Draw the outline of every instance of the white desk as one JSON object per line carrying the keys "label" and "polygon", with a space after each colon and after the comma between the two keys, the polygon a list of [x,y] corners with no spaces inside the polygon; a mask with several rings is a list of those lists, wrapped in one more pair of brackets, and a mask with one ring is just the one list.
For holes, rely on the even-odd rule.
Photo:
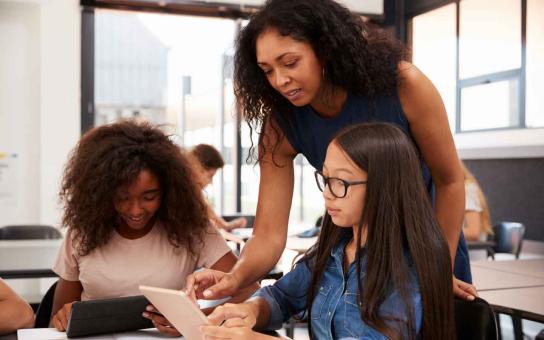
{"label": "white desk", "polygon": [[63,240],[59,239],[56,240],[0,240],[0,271],[26,270],[51,269],[57,256],[58,252]]}
{"label": "white desk", "polygon": [[544,277],[529,276],[527,275],[509,272],[477,266],[472,266],[472,271],[473,283],[479,292],[483,291],[505,289],[521,288],[539,286],[544,286]]}
{"label": "white desk", "polygon": [[481,292],[479,296],[500,309],[508,309],[512,310],[507,314],[512,314],[512,311],[517,311],[521,313],[522,318],[529,319],[540,322],[544,322],[544,286],[538,287],[511,289],[507,289]]}
{"label": "white desk", "polygon": [[521,319],[526,319],[544,323],[544,260],[540,259],[532,260],[492,261],[479,261],[471,262],[471,266],[473,277],[473,282],[478,290],[479,296],[487,301],[493,306],[496,313],[503,313],[512,316],[515,339],[519,340],[523,339],[522,323]]}
{"label": "white desk", "polygon": [[503,313],[511,316],[514,330],[514,336],[516,340],[524,340],[522,319],[530,320],[542,323],[544,323],[544,286],[537,287],[510,289],[504,289],[480,292],[480,297],[486,300],[493,306],[495,313]]}
{"label": "white desk", "polygon": [[526,259],[522,260],[494,261],[477,261],[471,262],[471,267],[474,268],[475,267],[492,269],[500,271],[521,274],[529,276],[541,277],[544,278],[544,259]]}
{"label": "white desk", "polygon": [[287,237],[286,248],[289,249],[302,253],[306,252],[307,250],[317,242],[318,237],[304,238],[302,238],[294,236]]}
{"label": "white desk", "polygon": [[[185,339],[182,337],[173,337],[159,333],[158,330],[153,328],[154,329],[148,329],[135,331],[111,334],[100,335],[85,337],[79,337],[76,339],[89,340],[146,340],[169,339],[169,340],[176,339]],[[18,330],[16,339],[14,333],[4,337],[5,339],[14,340],[64,340],[68,339],[65,332],[60,332],[52,328],[39,328],[35,329],[24,329]],[[275,337],[281,338],[277,332],[262,332],[265,334]]]}
{"label": "white desk", "polygon": [[[168,339],[183,339],[183,337],[174,338],[170,336],[161,334],[155,329],[147,329],[145,330],[135,331],[112,334],[100,335],[85,337],[80,337],[77,339],[88,340],[145,340]],[[60,332],[52,328],[39,328],[35,329],[23,329],[17,331],[17,340],[63,340],[68,339],[65,332]]]}

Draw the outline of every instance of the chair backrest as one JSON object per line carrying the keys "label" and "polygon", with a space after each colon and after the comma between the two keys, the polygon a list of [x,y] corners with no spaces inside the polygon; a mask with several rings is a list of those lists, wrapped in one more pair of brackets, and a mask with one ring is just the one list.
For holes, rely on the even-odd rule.
{"label": "chair backrest", "polygon": [[34,327],[37,328],[48,328],[49,326],[52,309],[54,296],[56,287],[58,280],[50,287],[44,296],[36,312],[35,324]]}
{"label": "chair backrest", "polygon": [[488,340],[494,340],[498,338],[498,331],[494,312],[491,306],[484,300],[480,298],[470,301],[455,298],[455,316],[457,339]]}
{"label": "chair backrest", "polygon": [[51,226],[43,225],[13,225],[9,226],[5,226],[0,228],[0,240],[24,240],[47,239],[58,239],[62,238],[61,232],[56,228]]}
{"label": "chair backrest", "polygon": [[494,237],[495,245],[494,249],[495,253],[509,253],[513,254],[518,258],[521,251],[522,245],[523,240],[525,232],[525,227],[523,224],[515,222],[500,222],[494,226]]}
{"label": "chair backrest", "polygon": [[247,222],[246,228],[253,228],[255,217],[254,215],[233,214],[231,215],[222,215],[222,218],[226,221],[228,222],[234,219],[239,217],[243,217],[246,218]]}

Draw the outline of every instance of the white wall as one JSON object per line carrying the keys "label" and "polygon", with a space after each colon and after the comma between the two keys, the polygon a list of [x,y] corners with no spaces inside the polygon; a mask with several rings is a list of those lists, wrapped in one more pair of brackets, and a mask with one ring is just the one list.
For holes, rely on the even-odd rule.
{"label": "white wall", "polygon": [[13,152],[19,155],[16,199],[14,205],[0,204],[0,225],[16,223],[38,223],[58,225],[61,212],[57,203],[57,196],[63,166],[70,150],[78,140],[80,131],[80,9],[77,0],[0,0],[0,45],[2,49],[0,56],[0,152]]}
{"label": "white wall", "polygon": [[460,133],[454,135],[456,146],[461,159],[494,159],[517,158],[540,158],[544,157],[544,128],[535,128],[533,129],[519,129]]}
{"label": "white wall", "polygon": [[40,76],[40,41],[39,37],[40,17],[39,5],[32,3],[22,3],[0,2],[0,45],[2,49],[0,56],[0,152],[18,154],[12,165],[16,166],[17,176],[6,180],[13,182],[13,191],[14,199],[9,201],[3,200],[0,205],[0,225],[23,222],[34,223],[39,222],[40,210],[39,201],[40,153],[38,148],[40,129],[40,88],[39,84]]}

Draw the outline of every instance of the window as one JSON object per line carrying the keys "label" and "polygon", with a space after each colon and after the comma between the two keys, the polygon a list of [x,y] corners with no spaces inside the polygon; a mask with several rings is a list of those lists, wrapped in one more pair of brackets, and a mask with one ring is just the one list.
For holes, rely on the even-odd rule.
{"label": "window", "polygon": [[456,97],[456,59],[455,55],[456,43],[456,4],[450,4],[414,18],[412,26],[413,38],[412,37],[413,63],[423,71],[434,83],[441,95],[450,119],[450,127],[455,127]]}
{"label": "window", "polygon": [[[450,124],[456,133],[496,129],[506,129],[544,126],[544,99],[539,93],[539,88],[544,77],[544,67],[541,61],[544,59],[544,4],[537,0],[461,0],[414,17],[412,21],[412,35],[413,61],[435,84],[442,96],[449,116]],[[526,50],[522,43],[526,38]]]}
{"label": "window", "polygon": [[[206,196],[217,212],[228,214],[239,211],[246,214],[255,214],[257,205],[260,173],[258,165],[246,162],[250,145],[250,131],[243,121],[238,134],[232,79],[233,44],[238,27],[245,25],[243,20],[125,11],[94,9],[84,14],[84,28],[92,20],[90,27],[94,27],[93,52],[94,61],[90,63],[94,76],[94,86],[91,90],[94,100],[93,120],[87,124],[95,126],[112,122],[122,118],[132,118],[146,120],[156,124],[162,124],[179,146],[190,147],[199,143],[212,144],[222,153],[226,165],[214,178],[213,186],[206,188]],[[296,230],[299,226],[310,227],[323,212],[323,199],[315,184],[312,167],[301,155],[295,159],[295,177],[290,219]],[[88,111],[83,110],[82,121]],[[90,65],[83,64],[84,71]],[[254,131],[254,142],[258,138]],[[238,169],[237,160],[242,164]],[[202,44],[201,41],[214,42]],[[91,83],[83,79],[84,84]]]}
{"label": "window", "polygon": [[459,33],[459,89],[458,94],[460,102],[457,126],[458,131],[466,131],[516,127],[522,127],[520,112],[522,96],[520,95],[521,63],[522,48],[521,43],[521,0],[464,0],[460,2]]}
{"label": "window", "polygon": [[459,33],[459,79],[465,79],[483,75],[496,73],[507,70],[517,69],[521,68],[521,0],[464,0],[460,2]]}
{"label": "window", "polygon": [[527,17],[527,55],[526,78],[526,123],[527,127],[544,127],[544,98],[542,91],[544,76],[544,1],[540,0],[528,0]]}
{"label": "window", "polygon": [[[227,56],[231,54],[237,24],[235,20],[189,16],[101,10],[96,10],[94,52],[95,105],[94,125],[106,124],[121,118],[130,117],[164,125],[166,129],[180,146],[189,147],[201,143],[212,144],[225,155],[225,169],[214,177],[214,184],[206,190],[208,199],[217,211],[228,213],[235,212],[234,172],[232,157],[235,131],[234,127],[231,65],[233,60]],[[201,41],[214,41],[203,45]]]}

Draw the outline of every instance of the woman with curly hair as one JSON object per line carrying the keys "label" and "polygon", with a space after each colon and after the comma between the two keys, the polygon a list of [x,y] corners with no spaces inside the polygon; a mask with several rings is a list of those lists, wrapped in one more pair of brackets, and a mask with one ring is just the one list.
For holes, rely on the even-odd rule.
{"label": "woman with curly hair", "polygon": [[[275,265],[284,250],[294,182],[293,160],[298,153],[303,154],[314,168],[321,169],[324,161],[327,145],[340,129],[357,123],[368,122],[388,122],[396,124],[412,139],[420,153],[425,185],[433,202],[436,215],[448,244],[454,272],[452,283],[455,295],[472,300],[477,293],[472,285],[467,251],[461,230],[464,208],[464,191],[463,176],[443,103],[433,84],[413,65],[407,61],[402,45],[366,23],[361,18],[333,0],[269,0],[250,20],[238,37],[234,65],[234,89],[239,110],[252,131],[256,130],[259,134],[258,155],[257,159],[260,167],[260,188],[253,237],[246,245],[239,261],[233,270],[202,292],[204,297],[213,298],[227,295],[262,275]],[[209,278],[205,271],[188,277],[187,288],[192,289],[194,283]],[[199,290],[206,287],[200,283]]]}
{"label": "woman with curly hair", "polygon": [[[182,289],[187,275],[202,267],[228,271],[236,263],[236,258],[217,230],[209,225],[206,205],[189,164],[178,148],[161,130],[146,123],[124,121],[92,129],[83,136],[71,154],[65,169],[60,196],[64,206],[63,225],[69,229],[53,269],[60,277],[56,288],[52,313],[52,323],[58,330],[65,330],[72,305],[73,301],[140,295],[138,288],[140,284],[176,289]],[[166,327],[162,317],[153,313],[147,313],[161,331],[179,335],[174,329]],[[249,295],[257,286],[253,285],[247,291],[241,291],[240,299]]]}

